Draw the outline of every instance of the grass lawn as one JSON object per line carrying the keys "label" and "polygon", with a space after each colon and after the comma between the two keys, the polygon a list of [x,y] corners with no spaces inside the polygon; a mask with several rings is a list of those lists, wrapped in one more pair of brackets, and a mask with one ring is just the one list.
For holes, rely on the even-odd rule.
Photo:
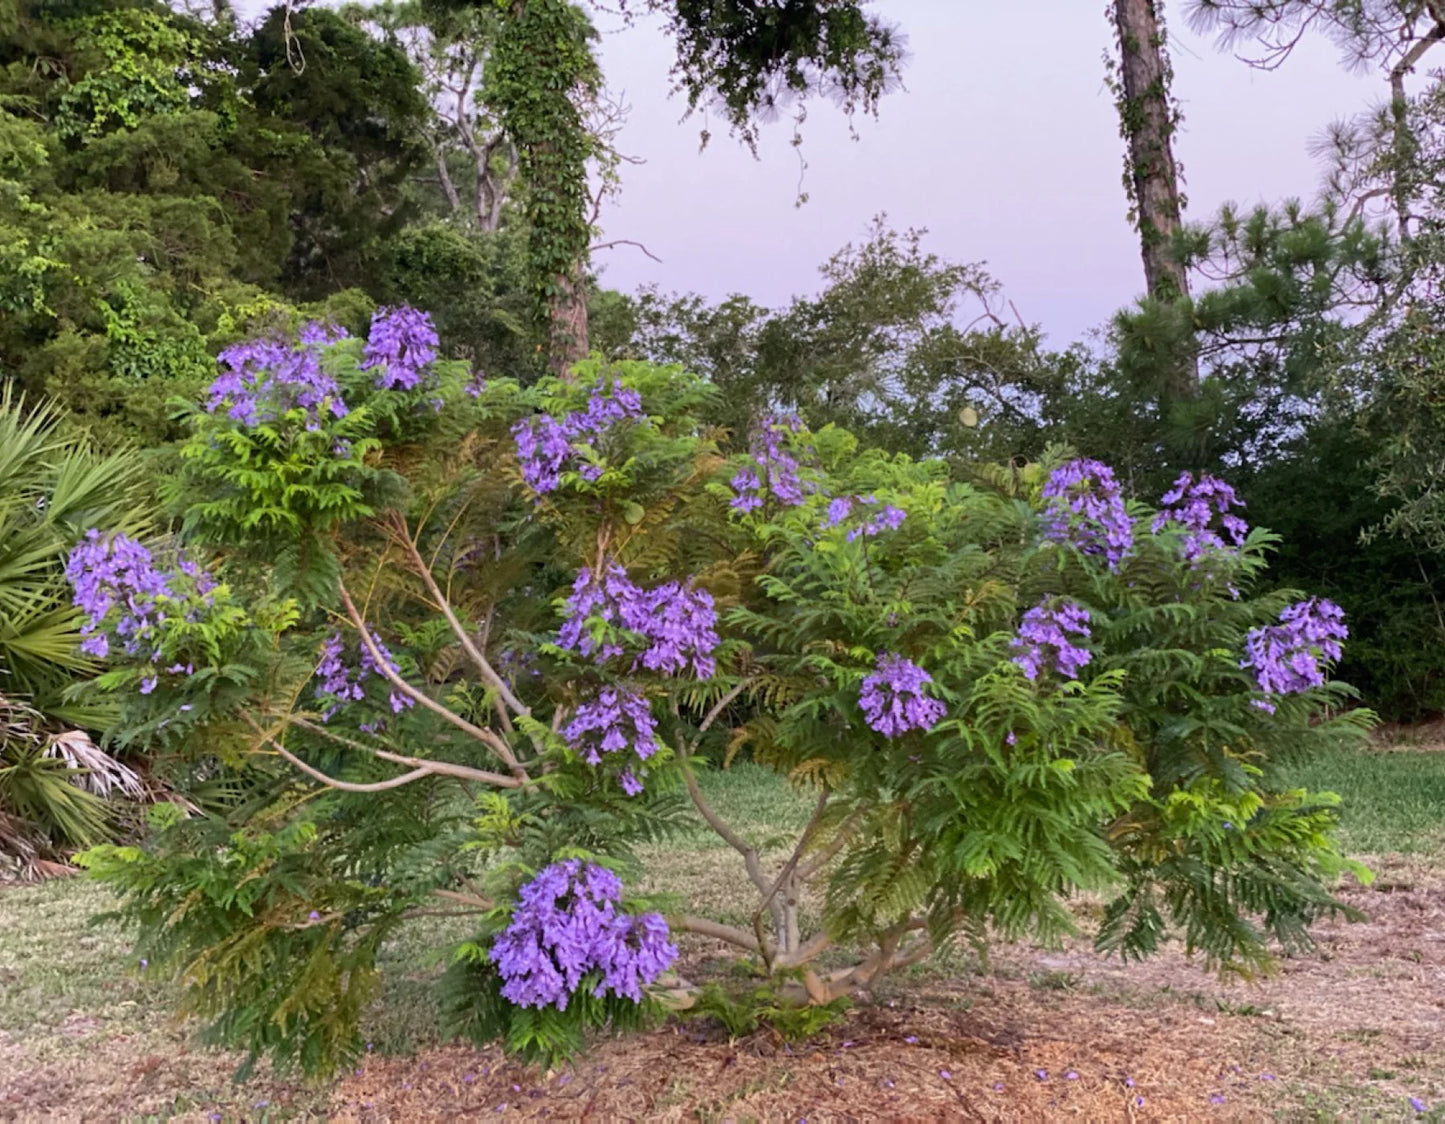
{"label": "grass lawn", "polygon": [[[675,1021],[646,1036],[600,1043],[572,1071],[544,1076],[509,1063],[496,1051],[438,1044],[431,988],[444,944],[465,934],[465,921],[418,921],[387,948],[386,993],[367,1023],[373,1050],[360,1070],[322,1087],[262,1070],[245,1086],[229,1081],[239,1057],[202,1048],[170,1014],[175,990],[133,961],[126,932],[86,921],[110,899],[83,879],[0,889],[0,1119],[420,1119],[488,1114],[527,1118],[768,1119],[786,1118],[1045,1119],[1068,1114],[1094,1119],[1445,1119],[1445,753],[1396,748],[1363,754],[1331,753],[1296,769],[1297,783],[1344,795],[1344,843],[1380,872],[1375,889],[1349,888],[1347,897],[1371,915],[1369,923],[1322,925],[1320,955],[1284,961],[1280,975],[1254,987],[1219,982],[1172,950],[1146,965],[1126,967],[1096,957],[1082,940],[1060,949],[998,948],[987,969],[962,954],[894,982],[839,1026],[792,1048],[764,1033],[736,1042],[700,1020]],[[701,829],[644,854],[654,883],[684,893],[695,910],[740,923],[748,918],[737,855]],[[772,857],[807,817],[810,804],[764,770],[745,765],[704,778],[710,798],[723,817]],[[719,946],[687,938],[683,955],[692,978],[731,960]]]}

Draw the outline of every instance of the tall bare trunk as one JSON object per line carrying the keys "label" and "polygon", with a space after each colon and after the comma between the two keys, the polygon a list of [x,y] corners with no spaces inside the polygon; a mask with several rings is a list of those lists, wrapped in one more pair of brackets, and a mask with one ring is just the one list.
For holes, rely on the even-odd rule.
{"label": "tall bare trunk", "polygon": [[[1181,225],[1183,204],[1178,168],[1172,151],[1172,139],[1177,119],[1169,89],[1172,72],[1168,62],[1159,7],[1163,0],[1112,0],[1119,50],[1119,109],[1127,159],[1126,185],[1131,196],[1149,295],[1163,302],[1189,297],[1188,273],[1173,252],[1173,240]],[[1173,398],[1191,397],[1198,391],[1198,356],[1191,350],[1165,374],[1165,393]]]}

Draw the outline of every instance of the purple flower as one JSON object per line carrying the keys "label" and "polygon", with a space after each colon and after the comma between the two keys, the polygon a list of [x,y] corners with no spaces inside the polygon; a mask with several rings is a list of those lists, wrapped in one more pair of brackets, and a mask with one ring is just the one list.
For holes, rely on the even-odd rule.
{"label": "purple flower", "polygon": [[591,765],[601,764],[602,754],[615,753],[631,747],[639,760],[645,761],[658,750],[655,734],[656,724],[646,699],[624,688],[606,687],[595,698],[580,705],[574,718],[562,731],[563,739]]}
{"label": "purple flower", "polygon": [[709,592],[675,580],[647,592],[634,585],[622,567],[610,562],[599,577],[584,567],[579,573],[565,607],[567,616],[558,633],[557,646],[594,658],[599,663],[623,654],[625,641],[640,640],[648,645],[633,664],[664,675],[676,675],[690,668],[697,679],[709,679],[716,670],[712,654],[718,643],[715,606]]}
{"label": "purple flower", "polygon": [[1428,1111],[1428,1104],[1413,1096],[1408,1098],[1409,1103],[1412,1110],[1417,1113],[1424,1113]]}
{"label": "purple flower", "polygon": [[308,920],[314,922],[319,921],[320,919],[319,911],[313,910],[308,915]]}
{"label": "purple flower", "polygon": [[550,415],[543,414],[520,420],[511,428],[524,481],[535,491],[544,494],[556,489],[560,482],[560,473],[572,451],[566,430]]}
{"label": "purple flower", "polygon": [[640,658],[641,665],[662,675],[676,675],[690,667],[694,676],[701,681],[711,678],[716,666],[712,654],[718,643],[714,603],[710,592],[674,581],[655,588],[643,596],[640,605],[634,602],[636,615],[629,619],[624,612],[624,624],[650,641],[650,645]]}
{"label": "purple flower", "polygon": [[[73,604],[87,615],[81,625],[81,650],[98,659],[108,657],[115,643],[129,657],[154,664],[160,661],[162,636],[168,619],[195,622],[213,604],[216,582],[196,564],[181,556],[173,569],[162,569],[146,546],[121,534],[105,536],[93,528],[68,556],[65,574],[73,589]],[[158,682],[153,673],[142,678],[141,694],[151,694]],[[174,664],[167,670],[172,674],[180,667],[191,673],[191,664]]]}
{"label": "purple flower", "polygon": [[734,510],[745,513],[759,507],[769,493],[783,506],[797,506],[803,503],[804,490],[798,475],[799,462],[784,446],[785,434],[795,434],[802,429],[801,420],[794,415],[768,415],[759,418],[750,439],[749,455],[752,459],[751,464],[733,476],[732,485],[735,495],[730,504]]}
{"label": "purple flower", "polygon": [[1216,1093],[1211,1095],[1209,1099],[1211,1104],[1222,1104],[1226,1103],[1226,1098],[1224,1095]]}
{"label": "purple flower", "polygon": [[[873,537],[885,530],[896,530],[906,520],[906,512],[890,504],[884,504],[881,509],[847,532],[846,541],[852,542],[861,537]],[[877,507],[879,500],[871,496],[838,497],[830,501],[822,527],[826,529],[840,525],[848,519],[858,504],[868,508]]]}
{"label": "purple flower", "polygon": [[634,916],[617,911],[621,882],[606,868],[573,860],[551,864],[520,889],[519,901],[508,926],[494,944],[490,955],[504,981],[501,994],[516,1005],[527,1007],[554,1006],[564,1011],[570,998],[590,972],[600,975],[592,993],[599,997],[609,993],[641,1002],[641,989],[668,968],[678,955],[663,917],[652,912]]}
{"label": "purple flower", "polygon": [[1231,510],[1245,506],[1230,485],[1208,474],[1201,474],[1196,482],[1191,472],[1184,472],[1161,500],[1161,508],[1151,526],[1155,535],[1173,524],[1183,531],[1182,554],[1192,564],[1211,551],[1233,550],[1243,544],[1248,532],[1248,525]]}
{"label": "purple flower", "polygon": [[1067,463],[1052,472],[1042,491],[1046,504],[1044,512],[1044,537],[1051,541],[1072,544],[1084,554],[1103,557],[1110,569],[1116,569],[1133,547],[1133,528],[1112,469],[1098,461],[1079,459]]}
{"label": "purple flower", "polygon": [[[344,644],[339,633],[334,633],[323,643],[322,656],[314,674],[321,681],[314,690],[315,698],[329,704],[322,714],[322,721],[326,722],[347,703],[360,701],[365,698],[363,683],[377,671],[376,661],[365,643],[360,648],[359,665],[354,672],[343,659]],[[414,698],[392,690],[389,695],[389,704],[393,714],[414,706]],[[391,672],[400,673],[399,664],[379,637],[373,632],[370,636]],[[377,722],[367,722],[361,728],[373,733],[378,727]]]}
{"label": "purple flower", "polygon": [[360,369],[376,369],[375,384],[378,388],[412,390],[421,383],[426,369],[437,357],[438,337],[430,315],[406,305],[393,308],[379,308],[373,315]]}
{"label": "purple flower", "polygon": [[864,678],[860,692],[859,703],[869,727],[886,737],[893,738],[912,730],[929,730],[945,716],[948,707],[941,701],[924,695],[923,688],[933,680],[922,668],[896,653],[883,653],[878,659],[875,672]]}
{"label": "purple flower", "polygon": [[[1321,661],[1338,661],[1343,653],[1340,642],[1349,635],[1340,606],[1324,598],[1312,598],[1287,607],[1280,615],[1280,624],[1253,629],[1248,633],[1245,646],[1246,657],[1240,666],[1253,669],[1260,690],[1268,694],[1293,694],[1324,685],[1325,680]],[[1273,713],[1273,705],[1266,700],[1256,700],[1256,704]]]}
{"label": "purple flower", "polygon": [[207,410],[213,414],[225,407],[226,416],[246,428],[267,422],[292,409],[305,410],[308,429],[317,429],[324,410],[339,418],[348,412],[335,379],[321,369],[320,351],[347,335],[343,329],[312,322],[302,330],[295,344],[278,337],[245,341],[223,350],[217,358],[222,370],[208,390]]}
{"label": "purple flower", "polygon": [[1052,603],[1047,598],[1026,613],[1011,647],[1014,652],[1013,662],[1022,668],[1028,680],[1036,680],[1041,671],[1051,669],[1068,678],[1077,678],[1080,668],[1091,661],[1091,652],[1072,643],[1071,636],[1088,638],[1090,617],[1086,608],[1064,598]]}
{"label": "purple flower", "polygon": [[[622,420],[643,418],[641,397],[635,389],[615,384],[609,388],[602,380],[592,388],[586,408],[572,412],[560,421],[545,413],[517,421],[512,430],[524,480],[534,491],[544,494],[559,487],[561,473],[569,463],[581,458],[586,449],[592,449]],[[594,481],[601,476],[602,467],[594,462],[581,464],[579,471],[584,478]]]}

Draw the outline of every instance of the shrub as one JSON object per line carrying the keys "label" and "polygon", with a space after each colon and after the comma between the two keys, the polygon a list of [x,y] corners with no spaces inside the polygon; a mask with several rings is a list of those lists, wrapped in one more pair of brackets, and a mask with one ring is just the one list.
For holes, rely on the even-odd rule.
{"label": "shrub", "polygon": [[[1291,593],[1252,596],[1274,538],[1231,521],[1224,537],[1190,503],[1222,494],[1215,481],[1190,481],[1161,516],[1121,500],[1108,468],[1053,452],[1045,463],[951,479],[947,465],[868,450],[832,426],[812,434],[790,417],[761,417],[746,452],[728,459],[698,417],[714,391],[678,369],[594,360],[526,389],[506,378],[479,385],[458,365],[423,362],[412,386],[387,385],[364,364],[379,335],[331,339],[320,328],[257,352],[248,369],[265,408],[236,410],[234,378],[199,416],[176,497],[201,496],[188,525],[216,547],[228,597],[157,622],[160,651],[187,627],[217,640],[143,695],[119,669],[107,681],[134,730],[167,705],[181,788],[224,771],[234,792],[207,816],[162,813],[147,848],[96,847],[85,861],[120,893],[151,964],[182,968],[188,1008],[212,1017],[215,1037],[323,1072],[350,1059],[381,940],[407,917],[441,903],[476,913],[476,935],[457,950],[443,990],[450,1026],[550,1061],[578,1049],[586,1029],[630,1023],[692,987],[667,972],[673,933],[719,939],[752,959],[771,997],[788,988],[822,1009],[957,940],[983,941],[987,929],[1054,940],[1074,928],[1067,898],[1085,888],[1111,895],[1099,943],[1129,956],[1149,953],[1173,926],[1215,966],[1248,972],[1269,965],[1269,941],[1302,947],[1314,918],[1344,909],[1327,888],[1346,863],[1332,842],[1336,797],[1286,788],[1276,773],[1282,760],[1359,738],[1370,720],[1327,675],[1337,628]],[[682,901],[623,897],[639,866],[633,847],[700,820],[738,852],[738,882],[754,894],[750,924],[693,914]],[[697,776],[706,761],[743,752],[812,796],[815,810],[778,865],[709,806]],[[818,958],[838,948],[857,954],[849,966],[823,975]],[[807,928],[802,902],[816,892],[822,920]]]}

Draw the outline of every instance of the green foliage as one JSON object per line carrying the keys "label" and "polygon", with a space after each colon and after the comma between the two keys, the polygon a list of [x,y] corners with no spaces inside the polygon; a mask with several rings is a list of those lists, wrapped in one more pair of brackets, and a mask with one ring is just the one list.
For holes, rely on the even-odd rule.
{"label": "green foliage", "polygon": [[62,856],[69,849],[97,844],[109,838],[115,825],[113,811],[99,793],[88,790],[83,783],[84,775],[55,751],[54,742],[45,736],[46,717],[17,700],[0,695],[0,861],[17,866],[23,877],[38,869],[35,862]]}
{"label": "green foliage", "polygon": [[846,246],[819,268],[825,285],[816,298],[795,298],[786,309],[770,311],[737,294],[712,307],[695,295],[668,298],[647,290],[637,299],[635,349],[654,361],[676,363],[704,375],[722,391],[708,419],[731,429],[734,445],[744,442],[755,415],[774,408],[795,411],[815,430],[831,424],[848,428],[867,444],[920,456],[952,456],[970,460],[1037,456],[1057,427],[1075,392],[1083,364],[1081,356],[1046,352],[1038,329],[1007,325],[996,312],[1000,286],[979,265],[952,263],[924,249],[922,230],[894,231],[879,215],[860,244]]}
{"label": "green foliage", "polygon": [[155,852],[105,845],[82,854],[77,860],[127,898],[116,915],[138,926],[138,950],[158,972],[174,972],[183,982],[183,1012],[210,1019],[206,1041],[248,1047],[252,1054],[237,1076],[244,1076],[263,1053],[312,1073],[331,1072],[361,1053],[356,1023],[377,989],[376,950],[394,928],[399,912],[394,894],[353,879],[336,880],[316,821],[303,816],[270,830],[253,828],[237,831],[218,818],[188,819],[176,805],[157,805],[151,818],[159,833]]}
{"label": "green foliage", "polygon": [[397,43],[378,40],[328,8],[277,5],[237,51],[244,92],[266,125],[291,135],[292,161],[286,180],[293,193],[289,217],[292,240],[280,275],[285,292],[302,300],[316,300],[342,287],[368,287],[386,241],[402,230],[415,213],[407,181],[429,157],[424,138],[431,111],[420,89],[420,75]]}
{"label": "green foliage", "polygon": [[692,110],[717,102],[730,127],[755,148],[759,120],[779,108],[818,93],[838,100],[847,111],[875,112],[879,99],[895,85],[903,55],[901,39],[892,28],[866,13],[863,2],[805,3],[770,7],[762,17],[751,0],[643,0],[648,10],[664,12],[677,46],[677,73]]}
{"label": "green foliage", "polygon": [[719,1022],[732,1040],[745,1038],[765,1028],[785,1042],[801,1042],[813,1037],[840,1021],[852,1004],[845,996],[823,1004],[806,1004],[787,1000],[773,984],[763,984],[743,993],[731,993],[718,983],[708,983],[702,988],[688,1014],[693,1017],[709,1018]]}
{"label": "green foliage", "polygon": [[[1038,535],[1045,464],[954,474],[949,464],[864,447],[838,427],[777,431],[801,473],[802,503],[734,512],[730,482],[743,462],[718,453],[714,387],[675,368],[594,359],[528,387],[503,377],[465,394],[465,370],[439,362],[415,392],[380,391],[358,365],[362,340],[344,339],[321,353],[349,408],[341,419],[295,411],[249,425],[205,414],[184,458],[193,529],[215,545],[226,582],[215,598],[216,644],[184,648],[196,674],[133,696],[135,670],[118,665],[101,680],[123,711],[117,736],[161,739],[172,749],[171,782],[187,795],[224,778],[204,817],[166,817],[145,849],[96,849],[86,861],[119,892],[154,958],[182,969],[187,1007],[212,1019],[216,1038],[325,1072],[350,1056],[378,945],[399,921],[438,900],[476,913],[475,934],[454,953],[441,989],[448,1028],[552,1065],[576,1053],[588,1032],[636,1025],[651,1009],[578,992],[564,1010],[504,1003],[489,951],[524,881],[545,864],[572,856],[636,872],[638,843],[663,841],[685,825],[691,755],[748,754],[816,801],[816,815],[791,844],[823,891],[819,943],[878,949],[879,972],[989,931],[1055,940],[1074,927],[1067,898],[1084,889],[1116,895],[1103,941],[1132,955],[1147,952],[1170,925],[1214,962],[1247,971],[1268,962],[1266,938],[1301,944],[1314,917],[1339,908],[1326,887],[1346,867],[1333,841],[1334,802],[1281,781],[1278,764],[1357,739],[1369,715],[1336,713],[1349,692],[1338,684],[1282,700],[1269,716],[1239,658],[1247,629],[1275,620],[1286,594],[1250,595],[1272,538],[1263,531],[1204,571],[1181,559],[1176,532],[1149,533],[1150,512],[1135,509],[1137,550],[1118,572]],[[704,682],[627,670],[620,681],[652,701],[659,734],[641,795],[626,795],[608,761],[590,762],[562,733],[579,706],[616,679],[607,666],[555,643],[558,615],[578,570],[617,563],[645,589],[682,576],[709,590],[721,612],[717,674]],[[758,951],[765,994],[713,1004],[724,1021],[806,1036],[836,1016],[836,1005],[785,939],[799,921],[765,899],[743,947]],[[1079,681],[1026,680],[1010,649],[1020,613],[1043,597],[1072,596],[1093,612],[1092,659]],[[882,738],[859,710],[861,682],[890,651],[924,666],[948,715],[932,730]],[[555,488],[526,488],[509,429],[541,412],[560,422],[623,390],[637,394],[641,414],[571,436]],[[316,683],[318,653],[355,646],[360,618],[391,655],[350,697]],[[898,528],[861,536],[824,518],[831,499],[867,496],[907,512]],[[329,570],[297,599],[288,550],[305,541],[327,554]],[[162,628],[166,654],[199,637],[207,615],[171,612]],[[812,1005],[795,1006],[784,982],[800,975]],[[344,615],[329,581],[338,575],[352,594]]]}
{"label": "green foliage", "polygon": [[91,138],[118,128],[134,129],[147,117],[181,112],[189,106],[188,85],[195,79],[185,69],[203,49],[203,40],[161,11],[134,7],[78,21],[75,41],[76,55],[87,63],[85,74],[69,86],[59,100],[56,130],[60,138]]}
{"label": "green foliage", "polygon": [[86,677],[96,669],[95,663],[79,651],[79,613],[70,605],[71,594],[64,573],[66,555],[92,526],[131,534],[148,527],[152,521],[141,505],[142,464],[133,452],[101,454],[86,440],[64,430],[57,407],[46,402],[31,408],[7,387],[0,391],[0,670],[7,693],[23,692],[50,721],[92,726],[106,722],[106,710],[74,706],[63,698],[73,679]]}
{"label": "green foliage", "polygon": [[586,210],[587,197],[586,165],[595,143],[583,124],[581,102],[597,92],[602,79],[590,45],[596,34],[584,12],[570,0],[528,0],[502,8],[505,12],[486,74],[486,96],[517,149],[526,192],[523,204],[529,231],[527,270],[528,284],[542,308],[565,297],[586,255],[591,233]]}

